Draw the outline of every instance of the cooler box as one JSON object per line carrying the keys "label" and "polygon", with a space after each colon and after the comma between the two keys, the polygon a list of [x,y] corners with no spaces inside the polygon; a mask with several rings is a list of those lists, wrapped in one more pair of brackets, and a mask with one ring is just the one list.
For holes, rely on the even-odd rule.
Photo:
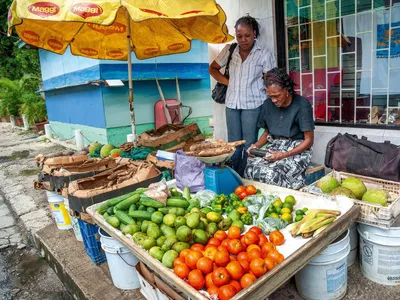
{"label": "cooler box", "polygon": [[213,167],[208,167],[204,168],[205,188],[213,191],[218,194],[224,194],[228,195],[234,191],[236,187],[243,184],[240,176],[232,169],[228,167],[217,167],[211,166]]}

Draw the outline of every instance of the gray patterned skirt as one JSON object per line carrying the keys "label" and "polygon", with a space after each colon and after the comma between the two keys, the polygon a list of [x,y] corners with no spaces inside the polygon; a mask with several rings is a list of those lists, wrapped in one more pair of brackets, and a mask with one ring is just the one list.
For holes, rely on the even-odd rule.
{"label": "gray patterned skirt", "polygon": [[[299,189],[305,185],[306,175],[305,173],[308,166],[310,164],[313,151],[312,147],[300,154],[277,161],[273,162],[269,162],[260,157],[252,158],[248,158],[244,176],[248,179],[292,189]],[[299,145],[304,140],[280,139],[273,139],[269,138],[269,144],[264,148],[275,151],[286,152],[293,149]]]}

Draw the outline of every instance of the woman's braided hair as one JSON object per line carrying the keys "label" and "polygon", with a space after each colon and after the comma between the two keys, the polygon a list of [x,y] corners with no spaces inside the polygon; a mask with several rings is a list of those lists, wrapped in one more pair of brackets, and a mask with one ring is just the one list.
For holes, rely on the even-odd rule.
{"label": "woman's braided hair", "polygon": [[285,71],[286,70],[282,69],[276,67],[267,72],[265,82],[266,87],[268,87],[272,85],[277,85],[281,87],[282,88],[287,89],[290,94],[295,94],[294,89],[296,85],[296,84]]}
{"label": "woman's braided hair", "polygon": [[260,33],[260,26],[256,19],[248,15],[247,15],[240,18],[236,21],[235,28],[235,30],[238,26],[243,24],[248,26],[253,29],[256,33],[256,37],[259,37]]}

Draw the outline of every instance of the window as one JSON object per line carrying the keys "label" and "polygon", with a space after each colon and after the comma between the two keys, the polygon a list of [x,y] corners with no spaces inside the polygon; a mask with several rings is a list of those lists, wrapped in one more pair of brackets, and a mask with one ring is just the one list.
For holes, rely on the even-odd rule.
{"label": "window", "polygon": [[287,68],[290,75],[297,84],[297,92],[308,99],[313,107],[315,122],[371,124],[400,124],[400,0],[285,0],[286,45]]}

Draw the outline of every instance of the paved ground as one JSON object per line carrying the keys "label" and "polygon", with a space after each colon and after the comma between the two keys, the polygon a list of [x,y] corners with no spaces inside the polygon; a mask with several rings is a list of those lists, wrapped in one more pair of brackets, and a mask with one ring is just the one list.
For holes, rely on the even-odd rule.
{"label": "paved ground", "polygon": [[[43,299],[48,300],[97,299],[144,299],[138,291],[126,292],[119,291],[113,287],[107,265],[97,266],[90,261],[81,243],[77,242],[72,233],[58,230],[51,219],[44,191],[34,191],[32,183],[38,171],[33,158],[40,153],[46,154],[66,151],[61,146],[32,139],[27,139],[28,135],[22,135],[18,132],[11,133],[9,125],[0,122],[0,300],[18,299],[29,300]],[[349,268],[348,279],[348,292],[344,299],[349,300],[363,300],[400,299],[400,287],[389,287],[373,283],[361,275],[358,263]],[[293,278],[268,298],[272,300],[302,300],[298,293]],[[46,260],[42,259],[33,245],[35,240],[32,235],[39,236],[42,241],[39,247],[43,250],[41,254],[46,256]],[[58,276],[62,278],[64,284],[73,297],[68,294]],[[53,267],[48,266],[47,260]],[[57,275],[53,270],[57,270]]]}

